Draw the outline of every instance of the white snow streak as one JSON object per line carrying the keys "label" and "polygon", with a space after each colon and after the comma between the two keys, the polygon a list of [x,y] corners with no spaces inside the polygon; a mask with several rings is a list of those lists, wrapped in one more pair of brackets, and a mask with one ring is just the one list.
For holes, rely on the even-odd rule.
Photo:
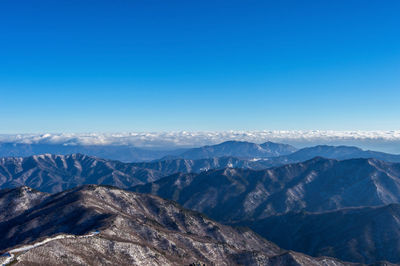
{"label": "white snow streak", "polygon": [[95,231],[85,235],[80,236],[74,235],[58,235],[54,237],[47,238],[39,242],[32,244],[21,246],[21,247],[10,250],[4,254],[0,255],[3,257],[8,257],[2,262],[2,266],[4,266],[10,263],[15,260],[15,253],[24,252],[34,248],[45,244],[51,241],[57,240],[57,239],[78,238],[82,238],[91,237],[96,235],[99,234],[99,231]]}

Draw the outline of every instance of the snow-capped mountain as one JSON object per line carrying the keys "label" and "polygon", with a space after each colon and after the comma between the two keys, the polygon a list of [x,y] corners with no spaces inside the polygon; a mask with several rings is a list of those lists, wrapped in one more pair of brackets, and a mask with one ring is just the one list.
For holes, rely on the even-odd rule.
{"label": "snow-capped mountain", "polygon": [[43,265],[70,265],[74,264],[87,265],[188,265],[193,263],[203,265],[327,265],[348,265],[333,258],[314,258],[294,252],[288,252],[265,240],[248,229],[237,229],[217,223],[196,212],[186,210],[175,203],[154,196],[135,193],[111,187],[89,185],[48,196],[21,214],[7,221],[0,221],[0,249],[4,255],[0,259],[20,265],[34,264]]}
{"label": "snow-capped mountain", "polygon": [[123,188],[131,187],[134,184],[141,184],[156,180],[166,175],[154,170],[140,168],[131,164],[102,159],[95,157],[80,154],[64,155],[59,155],[43,154],[24,158],[16,157],[0,158],[0,188],[11,188],[25,185],[47,192],[57,192],[84,184],[95,184],[114,185]]}
{"label": "snow-capped mountain", "polygon": [[44,199],[49,195],[26,186],[22,186],[16,188],[4,189],[0,190],[0,221],[4,221],[15,217],[19,215],[25,211],[40,203]]}

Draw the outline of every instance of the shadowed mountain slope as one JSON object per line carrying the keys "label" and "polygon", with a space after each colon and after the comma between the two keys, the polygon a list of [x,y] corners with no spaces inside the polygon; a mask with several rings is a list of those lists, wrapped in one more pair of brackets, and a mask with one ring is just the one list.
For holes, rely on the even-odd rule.
{"label": "shadowed mountain slope", "polygon": [[376,261],[385,260],[395,263],[400,263],[400,204],[391,204],[378,207],[368,207],[352,208],[320,213],[310,213],[304,212],[273,216],[260,220],[243,222],[246,226],[250,226],[253,230],[284,248],[290,249],[316,256],[333,256],[344,260],[371,263]]}
{"label": "shadowed mountain slope", "polygon": [[26,186],[20,187],[0,190],[0,221],[4,221],[15,217],[19,215],[28,209],[38,204],[46,198],[48,194],[38,191]]}
{"label": "shadowed mountain slope", "polygon": [[305,210],[314,212],[339,209],[345,207],[370,206],[376,206],[400,202],[400,164],[390,163],[372,159],[355,159],[340,161],[321,158],[316,158],[305,162],[257,171],[242,169],[234,169],[230,168],[203,172],[199,174],[176,174],[151,183],[137,186],[131,189],[138,192],[150,193],[174,200],[186,207],[202,212],[219,221],[229,222],[244,219],[254,219],[294,211]]}
{"label": "shadowed mountain slope", "polygon": [[[381,161],[374,159],[354,159],[340,161],[318,157],[306,162],[286,165],[259,171],[229,168],[221,170],[213,170],[196,174],[176,174],[151,183],[132,187],[134,191],[153,194],[176,201],[188,208],[202,212],[214,219],[223,222],[248,226],[268,239],[275,241],[286,248],[317,256],[335,256],[345,260],[370,263],[383,260],[399,263],[400,233],[398,207],[395,203],[400,203],[400,164]],[[358,206],[360,209],[350,209]]]}

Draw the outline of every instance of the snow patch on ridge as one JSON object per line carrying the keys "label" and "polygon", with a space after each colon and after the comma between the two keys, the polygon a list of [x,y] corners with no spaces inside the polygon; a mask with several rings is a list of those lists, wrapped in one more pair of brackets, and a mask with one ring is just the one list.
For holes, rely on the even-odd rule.
{"label": "snow patch on ridge", "polygon": [[52,237],[47,238],[39,242],[37,242],[33,244],[24,245],[20,247],[12,249],[5,253],[1,255],[2,258],[6,258],[1,262],[3,266],[8,265],[16,259],[15,254],[16,253],[26,252],[27,251],[32,249],[43,245],[49,242],[60,239],[75,238],[83,238],[92,237],[100,233],[98,232],[100,231],[95,231],[88,234],[79,236],[80,235],[67,235],[63,234]]}

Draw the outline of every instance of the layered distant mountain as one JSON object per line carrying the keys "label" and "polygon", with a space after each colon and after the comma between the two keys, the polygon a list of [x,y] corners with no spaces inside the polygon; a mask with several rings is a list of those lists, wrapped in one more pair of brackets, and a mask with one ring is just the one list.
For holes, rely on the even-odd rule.
{"label": "layered distant mountain", "polygon": [[0,143],[0,157],[27,157],[35,155],[48,154],[54,154],[65,155],[79,153],[97,157],[125,162],[137,162],[154,160],[169,155],[176,155],[185,151],[185,149],[169,150],[155,150],[139,148],[129,145],[71,145],[67,143],[63,144],[42,144],[6,143]]}
{"label": "layered distant mountain", "polygon": [[244,219],[254,219],[294,211],[305,210],[314,212],[319,211],[333,210],[345,207],[374,206],[400,202],[400,164],[384,162],[374,159],[355,159],[340,161],[318,157],[302,163],[284,165],[284,166],[257,171],[246,169],[234,169],[230,168],[203,172],[199,174],[176,174],[154,182],[134,187],[133,190],[144,193],[152,193],[178,202],[184,206],[204,213],[215,219],[226,222]]}
{"label": "layered distant mountain", "polygon": [[[12,246],[26,245],[33,242],[35,246],[20,255],[18,247],[15,255],[24,264],[44,262],[41,255],[56,252],[56,260],[70,264],[72,256],[83,262],[89,258],[82,250],[118,264],[125,262],[144,261],[148,264],[176,264],[200,262],[208,264],[252,264],[275,265],[295,263],[302,265],[325,265],[326,261],[291,252],[284,253],[266,241],[268,249],[260,248],[263,240],[249,231],[229,229],[237,233],[226,233],[225,238],[213,235],[213,228],[194,222],[208,235],[190,235],[193,228],[184,232],[174,219],[181,217],[169,207],[159,206],[151,200],[150,206],[157,205],[159,220],[149,217],[148,210],[137,202],[129,201],[126,197],[136,198],[137,194],[111,188],[89,186],[51,195],[36,190],[54,193],[86,184],[100,184],[132,189],[136,192],[148,193],[176,201],[187,208],[204,213],[210,217],[224,223],[250,227],[267,239],[271,239],[283,247],[315,256],[334,256],[346,261],[373,263],[382,259],[400,264],[400,229],[398,212],[400,204],[400,169],[399,156],[344,146],[317,146],[298,150],[288,145],[271,143],[257,144],[245,142],[227,142],[216,145],[179,151],[163,159],[144,162],[127,163],[80,154],[60,155],[43,154],[26,157],[14,157],[0,158],[0,188],[10,188],[0,191],[0,233],[5,250]],[[131,218],[123,219],[135,213],[155,226],[131,233]],[[97,242],[99,236],[92,232],[104,227],[113,228],[111,234]],[[160,234],[172,234],[163,227],[186,236],[178,239],[160,238]],[[121,260],[112,259],[112,253],[104,251],[115,246],[119,247],[117,253]],[[117,234],[113,229],[127,232],[128,239]],[[157,250],[158,245],[166,246],[167,251]],[[195,260],[191,262],[183,254],[187,254]],[[96,195],[86,196],[93,189]],[[140,211],[130,205],[140,205]],[[160,204],[175,205],[167,201]],[[186,233],[195,239],[188,240]],[[118,217],[109,224],[111,217]],[[103,206],[91,205],[91,201]],[[139,248],[131,243],[140,243]],[[14,188],[25,185],[35,188],[24,187]],[[134,220],[139,224],[144,221]],[[194,217],[188,220],[197,221]],[[110,154],[105,148],[105,154]]]}
{"label": "layered distant mountain", "polygon": [[95,157],[80,154],[64,155],[57,155],[45,154],[22,158],[18,157],[0,158],[0,188],[10,188],[25,185],[47,192],[57,192],[84,184],[97,184],[112,185],[123,188],[128,188],[135,184],[140,184],[145,183],[159,179],[165,175],[155,170],[139,168],[131,164],[102,159]]}
{"label": "layered distant mountain", "polygon": [[278,160],[282,163],[291,162],[298,162],[308,160],[318,156],[331,159],[335,159],[342,160],[356,158],[373,158],[386,161],[393,162],[400,162],[400,155],[397,155],[374,151],[366,151],[361,149],[357,147],[349,146],[338,146],[318,145],[320,146],[309,147],[301,149],[287,156],[283,156]]}
{"label": "layered distant mountain", "polygon": [[298,150],[292,146],[284,144],[269,142],[258,144],[248,142],[234,141],[228,141],[216,145],[212,145],[189,149],[161,150],[144,149],[128,145],[83,145],[57,144],[32,144],[10,143],[0,143],[0,157],[26,157],[34,155],[47,154],[56,154],[65,155],[79,153],[111,160],[118,160],[124,162],[170,161],[183,159],[192,160],[212,159],[222,157],[230,157],[242,160],[259,161],[258,164],[249,163],[249,168],[254,169],[261,165],[263,168],[308,160],[318,156],[334,159],[369,158],[374,158],[391,162],[400,162],[400,155],[396,155],[372,151],[365,151],[356,147],[346,146],[331,146],[323,145],[305,148]]}
{"label": "layered distant mountain", "polygon": [[163,150],[145,149],[136,147],[129,145],[83,145],[57,144],[34,144],[12,143],[0,143],[0,157],[26,157],[34,155],[47,154],[59,154],[64,155],[78,153],[125,162],[134,162],[149,161],[159,159],[163,157],[170,158],[199,159],[228,156],[243,158],[251,158],[258,157],[262,158],[286,155],[298,150],[290,145],[267,142],[259,145],[254,143],[235,141],[228,141],[217,145],[206,146],[198,148],[188,149]]}
{"label": "layered distant mountain", "polygon": [[284,214],[284,215],[273,216],[260,220],[250,221],[241,223],[251,227],[254,231],[285,248],[317,256],[323,255],[336,257],[344,260],[368,263],[385,260],[396,263],[400,263],[400,204],[391,204],[386,206],[351,208],[319,213],[311,213],[305,212]]}
{"label": "layered distant mountain", "polygon": [[[64,155],[54,155],[46,154],[22,158],[13,157],[0,159],[0,187],[13,187],[28,185],[46,192],[57,192],[84,184],[103,184],[129,188],[135,192],[148,193],[176,201],[187,208],[204,213],[210,217],[224,223],[251,227],[267,239],[272,239],[283,247],[316,256],[334,256],[347,261],[374,263],[378,260],[388,260],[392,262],[400,262],[394,254],[399,250],[400,244],[395,241],[400,238],[397,212],[392,211],[400,202],[400,164],[373,159],[362,158],[345,160],[337,160],[318,157],[304,162],[288,164],[266,169],[270,163],[274,165],[276,158],[288,157],[292,155],[270,158],[246,158],[224,157],[194,160],[186,159],[179,159],[139,163],[123,163],[80,154]],[[34,220],[31,227],[12,227],[14,223],[20,225],[25,223],[24,217],[31,211],[36,215],[39,207],[55,197],[26,187],[16,189],[8,189],[0,192],[0,218],[5,228],[11,228],[5,241],[18,245],[24,245],[33,239],[37,242],[67,227],[59,223],[52,229],[34,238],[28,237],[36,232],[33,228],[38,224],[38,220]],[[77,228],[91,228],[83,231],[71,231],[66,234],[91,234],[90,230],[103,225],[103,217],[99,221],[93,213],[81,214],[77,208],[74,213],[79,221]],[[270,256],[261,255],[254,257],[254,252],[250,255],[220,255],[231,265],[243,260],[248,264],[261,260],[267,265],[273,260]],[[300,255],[291,252],[273,257],[278,259],[299,261]],[[340,147],[324,146],[314,149],[318,152],[330,150],[329,155],[344,156],[335,153]],[[351,229],[354,223],[359,223],[358,230],[345,236],[345,232]],[[327,222],[338,216],[337,228]],[[131,202],[126,205],[109,207],[120,208],[124,212]],[[93,236],[81,236],[78,241],[86,241]],[[68,196],[65,206],[74,200]],[[48,221],[45,227],[52,227],[52,221]],[[333,237],[336,230],[341,240]],[[74,193],[74,197],[81,198],[81,194]],[[43,254],[49,250],[38,248]],[[388,228],[378,230],[386,223]],[[383,220],[373,220],[381,215]],[[87,249],[79,244],[77,248]],[[56,195],[68,195],[64,192]],[[96,249],[89,252],[101,252]],[[308,265],[302,261],[299,265]],[[343,249],[351,249],[343,253]],[[365,217],[365,223],[360,222]],[[59,217],[66,216],[58,213]],[[69,242],[68,246],[75,243]]]}
{"label": "layered distant mountain", "polygon": [[249,158],[263,158],[274,157],[291,154],[297,150],[296,148],[290,145],[284,144],[280,144],[271,142],[267,142],[262,144],[257,144],[248,142],[234,141],[228,141],[217,145],[205,146],[188,150],[182,153],[177,155],[177,157],[185,159],[192,159],[192,160],[209,158],[220,157],[226,157]]}
{"label": "layered distant mountain", "polygon": [[127,188],[139,184],[150,182],[166,176],[180,172],[186,173],[191,172],[199,172],[211,169],[220,169],[228,167],[249,168],[263,169],[268,167],[268,163],[262,160],[258,161],[239,159],[231,157],[195,160],[181,159],[151,162],[135,163],[124,163],[80,154],[64,155],[55,155],[45,154],[43,155],[36,155],[24,158],[16,157],[0,158],[0,188],[15,187],[23,185],[30,186],[41,191],[52,192],[57,192],[84,184],[97,184],[112,185],[123,188]]}
{"label": "layered distant mountain", "polygon": [[[321,157],[340,160],[356,158],[373,158],[390,162],[400,162],[400,155],[396,155],[373,151],[365,151],[356,147],[346,146],[333,146],[322,145],[318,146],[301,149],[288,155],[264,158],[255,152],[250,156],[251,152],[244,152],[240,157],[230,156],[225,156],[209,158],[207,157],[216,154],[203,152],[203,148],[194,149],[195,157],[206,157],[202,159],[183,159],[184,155],[178,156],[169,156],[159,160],[148,162],[134,163],[138,167],[151,169],[163,172],[164,174],[185,173],[199,173],[203,171],[215,169],[232,168],[242,168],[256,170],[260,170],[291,163],[296,163],[306,161],[316,157]],[[280,146],[283,150],[284,145],[266,143],[275,147]],[[240,144],[236,143],[234,145],[242,145],[246,146],[250,143]],[[221,154],[232,154],[226,151]],[[252,147],[263,146],[254,144]],[[190,154],[191,150],[185,153]]]}
{"label": "layered distant mountain", "polygon": [[[154,196],[134,193],[115,188],[90,185],[47,196],[38,201],[32,206],[27,204],[23,213],[5,221],[0,221],[0,250],[7,253],[0,257],[1,262],[9,262],[18,265],[73,265],[77,264],[96,265],[187,265],[191,264],[222,265],[348,265],[337,260],[329,258],[313,258],[294,252],[287,252],[246,229],[237,229],[219,224],[198,213],[184,209],[175,203]],[[28,188],[23,187],[13,190],[14,199],[6,198],[18,202],[29,202],[29,198],[36,198],[36,193]],[[0,202],[6,200],[0,195]]]}
{"label": "layered distant mountain", "polygon": [[187,159],[167,159],[149,162],[133,163],[135,166],[143,168],[156,170],[161,172],[167,175],[171,175],[177,173],[197,173],[214,169],[233,168],[241,168],[257,170],[264,169],[280,164],[267,159],[240,159],[236,157],[213,157],[215,158],[199,159],[195,160]]}
{"label": "layered distant mountain", "polygon": [[[124,188],[153,181],[166,176],[178,173],[197,173],[214,169],[237,168],[256,170],[261,170],[276,166],[280,166],[301,161],[310,157],[321,155],[328,158],[358,158],[374,156],[395,162],[397,155],[393,155],[369,151],[363,151],[357,148],[351,147],[316,146],[311,148],[305,148],[286,156],[263,158],[218,157],[194,160],[190,159],[168,159],[149,162],[127,163],[79,154],[65,155],[52,155],[48,154],[31,156],[26,158],[16,157],[0,158],[0,188],[13,187],[25,185],[47,192],[54,192],[84,184],[101,184],[112,185]],[[278,144],[269,143],[261,145],[237,142],[228,143],[224,144],[249,146],[282,147]]]}
{"label": "layered distant mountain", "polygon": [[[212,218],[222,222],[248,226],[268,239],[272,240],[286,248],[317,256],[334,256],[344,260],[370,263],[383,260],[400,263],[400,256],[396,254],[400,249],[400,225],[397,212],[397,204],[387,208],[366,208],[365,206],[383,206],[400,202],[400,164],[386,162],[374,159],[353,159],[340,161],[318,157],[302,163],[291,164],[259,171],[229,168],[221,170],[213,170],[196,174],[176,174],[148,184],[136,186],[132,190],[143,193],[151,193],[164,198],[175,200],[187,208],[202,212]],[[351,207],[361,207],[360,211],[352,211]],[[354,226],[358,229],[346,235]],[[293,211],[301,214],[292,215]]]}
{"label": "layered distant mountain", "polygon": [[[251,206],[247,212],[242,208],[235,208],[238,216],[260,216],[304,209],[311,211],[318,211],[343,207],[360,206],[371,206],[399,202],[398,178],[400,175],[399,164],[385,162],[373,159],[357,159],[341,161],[316,158],[303,163],[291,164],[264,170],[256,171],[248,169],[231,169],[211,170],[195,175],[176,174],[161,180],[154,184],[147,184],[141,189],[156,191],[151,186],[157,186],[159,191],[169,191],[163,197],[170,198],[172,194],[177,195],[188,193],[193,197],[210,194],[213,190],[231,200],[227,201],[237,206],[236,200],[240,199],[242,203],[238,206]],[[177,169],[176,159],[170,170],[167,166],[151,169],[151,164],[130,164],[107,160],[79,154],[67,155],[52,155],[48,154],[23,158],[0,158],[0,188],[14,187],[25,185],[47,192],[56,192],[84,184],[103,184],[126,188],[158,180],[169,174],[179,172],[195,172],[215,168],[223,168],[227,166],[244,167],[263,167],[258,161],[241,160],[233,158],[205,159],[200,166],[207,168],[192,168],[187,162],[199,162],[183,160],[181,166]],[[191,198],[190,202],[205,204],[210,201],[204,201],[200,198]],[[175,178],[187,185],[177,187]],[[254,197],[239,198],[246,194],[255,195]],[[323,197],[319,196],[325,189],[327,194]],[[182,205],[187,203],[181,201],[175,196],[174,200],[178,200]],[[226,215],[221,213],[227,219],[235,214]],[[363,194],[356,194],[358,188]],[[191,208],[198,209],[192,204]],[[159,165],[163,162],[154,162]],[[226,178],[229,182],[223,183]],[[325,203],[322,207],[321,200]]]}

